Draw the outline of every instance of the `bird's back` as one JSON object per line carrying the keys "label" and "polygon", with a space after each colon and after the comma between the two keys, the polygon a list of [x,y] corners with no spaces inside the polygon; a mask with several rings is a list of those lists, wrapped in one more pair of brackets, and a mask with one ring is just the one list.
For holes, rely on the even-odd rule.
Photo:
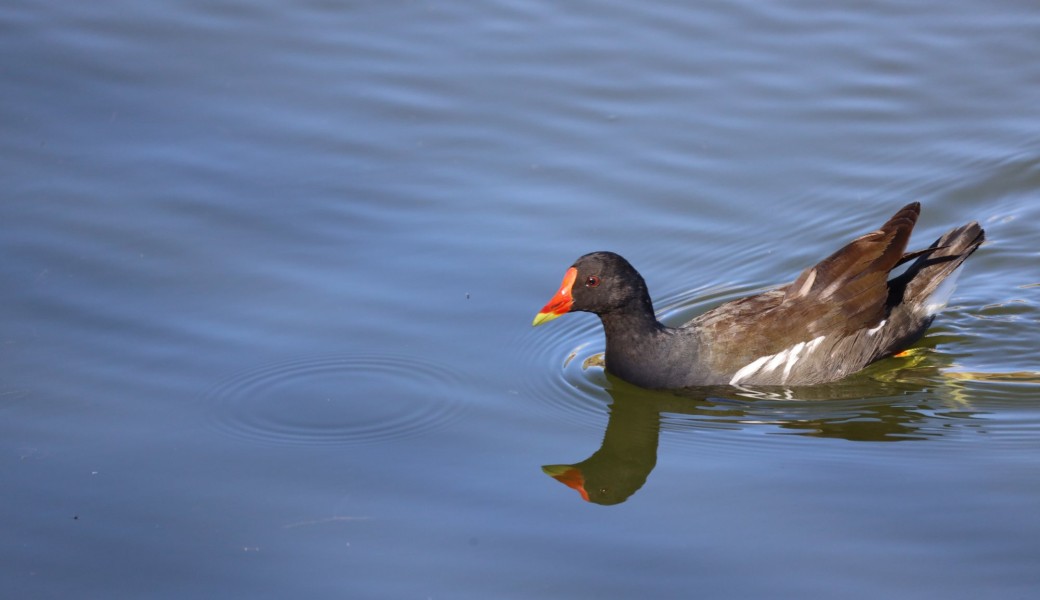
{"label": "bird's back", "polygon": [[[877,360],[906,348],[920,337],[945,303],[943,284],[984,240],[984,232],[975,221],[946,233],[927,249],[907,254],[905,249],[921,207],[915,202],[901,209],[878,230],[860,237],[801,274],[793,283],[768,292],[724,304],[698,317],[682,328],[683,333],[702,340],[696,368],[706,374],[698,384],[767,385],[806,385],[838,380]],[[908,261],[913,261],[903,274],[890,279],[892,270]]]}

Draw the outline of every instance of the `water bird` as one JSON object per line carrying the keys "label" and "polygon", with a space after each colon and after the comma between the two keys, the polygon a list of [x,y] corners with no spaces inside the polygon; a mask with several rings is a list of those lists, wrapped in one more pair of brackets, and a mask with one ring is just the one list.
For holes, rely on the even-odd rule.
{"label": "water bird", "polygon": [[[765,292],[723,304],[676,328],[659,323],[644,279],[626,259],[613,252],[593,252],[578,258],[565,274],[557,292],[533,319],[536,327],[569,312],[582,311],[599,315],[606,337],[605,367],[610,373],[642,388],[671,389],[713,385],[748,386],[803,386],[838,381],[883,358],[898,354],[919,339],[948,300],[961,265],[985,240],[984,230],[975,221],[948,231],[927,248],[906,253],[907,244],[920,214],[920,203],[914,202],[900,209],[877,230],[858,237],[817,264],[805,269],[793,282]],[[911,261],[903,273],[893,274],[893,269]]]}

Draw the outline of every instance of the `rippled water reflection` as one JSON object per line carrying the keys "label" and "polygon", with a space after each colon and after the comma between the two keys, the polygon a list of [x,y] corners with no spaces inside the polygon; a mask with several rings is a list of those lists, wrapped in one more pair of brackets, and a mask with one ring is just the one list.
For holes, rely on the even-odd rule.
{"label": "rippled water reflection", "polygon": [[[969,436],[985,436],[987,444],[1004,446],[1011,452],[1019,451],[1023,442],[1035,447],[1040,436],[1040,410],[1031,405],[1024,414],[1012,416],[1021,393],[1040,393],[1040,377],[1011,374],[988,377],[990,382],[1001,380],[1011,404],[1001,401],[999,387],[974,385],[961,376],[916,383],[891,377],[900,372],[897,368],[883,374],[896,380],[888,384],[864,375],[839,384],[809,388],[734,392],[732,388],[686,390],[682,392],[655,392],[638,388],[610,377],[609,405],[601,447],[579,463],[546,465],[542,471],[579,492],[584,500],[601,504],[620,504],[641,488],[655,466],[663,434],[667,437],[666,452],[689,446],[692,451],[709,450],[716,456],[722,453],[752,457],[773,451],[777,444],[769,436],[788,435],[858,442],[900,442],[921,441],[948,446],[976,443]],[[830,446],[828,456],[851,464],[865,457],[854,445]]]}
{"label": "rippled water reflection", "polygon": [[[525,352],[550,357],[553,386],[541,386],[538,398],[572,422],[604,430],[601,447],[581,462],[544,465],[543,472],[577,491],[584,501],[609,505],[622,503],[643,486],[656,464],[663,432],[671,445],[753,457],[776,447],[770,436],[783,435],[843,440],[847,442],[892,442],[927,441],[944,445],[972,444],[971,436],[986,436],[986,444],[1003,446],[1014,453],[1024,441],[1035,447],[1040,439],[1040,411],[1030,403],[1024,414],[1016,414],[1016,406],[1022,407],[1022,396],[1040,395],[1040,372],[969,372],[956,369],[954,355],[935,348],[959,339],[937,327],[907,354],[882,361],[853,377],[833,384],[791,388],[696,388],[674,391],[646,391],[604,373],[603,352],[597,321],[562,328],[540,339],[545,348],[525,348]],[[665,301],[661,317],[666,322],[681,323],[715,305],[745,295],[748,290],[712,290]],[[973,313],[983,318],[1016,320],[1023,303],[1026,315],[1036,312],[1026,302],[981,307]],[[862,456],[854,446],[829,449],[830,457],[855,462]],[[590,339],[567,351],[566,340]],[[559,344],[556,355],[548,349]],[[945,316],[956,319],[956,310]]]}
{"label": "rippled water reflection", "polygon": [[[1036,227],[1040,219],[1040,12],[1019,2],[828,3],[512,2],[453,3],[216,1],[88,3],[14,0],[0,4],[0,79],[4,132],[0,139],[0,459],[3,592],[15,598],[640,598],[921,598],[1032,597],[1040,586],[1040,408],[1040,295]],[[990,241],[968,261],[957,292],[915,356],[885,362],[852,381],[814,390],[697,390],[685,395],[644,392],[611,379],[598,365],[603,335],[591,315],[571,315],[533,331],[530,321],[574,258],[594,250],[616,250],[641,270],[665,322],[682,322],[719,303],[781,284],[914,199],[924,206],[915,239],[929,242],[952,225],[979,219]]]}

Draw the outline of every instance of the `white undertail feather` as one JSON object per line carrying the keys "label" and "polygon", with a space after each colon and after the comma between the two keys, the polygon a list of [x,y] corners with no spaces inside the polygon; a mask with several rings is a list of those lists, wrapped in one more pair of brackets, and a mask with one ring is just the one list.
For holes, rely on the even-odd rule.
{"label": "white undertail feather", "polygon": [[871,329],[867,330],[867,335],[873,336],[881,330],[887,323],[887,319],[880,322],[877,326]]}
{"label": "white undertail feather", "polygon": [[932,316],[938,313],[946,306],[956,287],[956,283],[962,269],[958,267],[947,277],[942,281],[927,299],[923,305],[923,310],[927,316]]}

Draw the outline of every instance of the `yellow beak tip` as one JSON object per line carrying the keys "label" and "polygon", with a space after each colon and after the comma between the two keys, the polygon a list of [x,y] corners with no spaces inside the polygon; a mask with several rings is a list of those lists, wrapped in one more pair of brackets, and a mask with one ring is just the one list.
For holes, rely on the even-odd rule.
{"label": "yellow beak tip", "polygon": [[532,326],[536,327],[554,319],[561,315],[549,312],[541,312],[537,314],[532,323]]}

